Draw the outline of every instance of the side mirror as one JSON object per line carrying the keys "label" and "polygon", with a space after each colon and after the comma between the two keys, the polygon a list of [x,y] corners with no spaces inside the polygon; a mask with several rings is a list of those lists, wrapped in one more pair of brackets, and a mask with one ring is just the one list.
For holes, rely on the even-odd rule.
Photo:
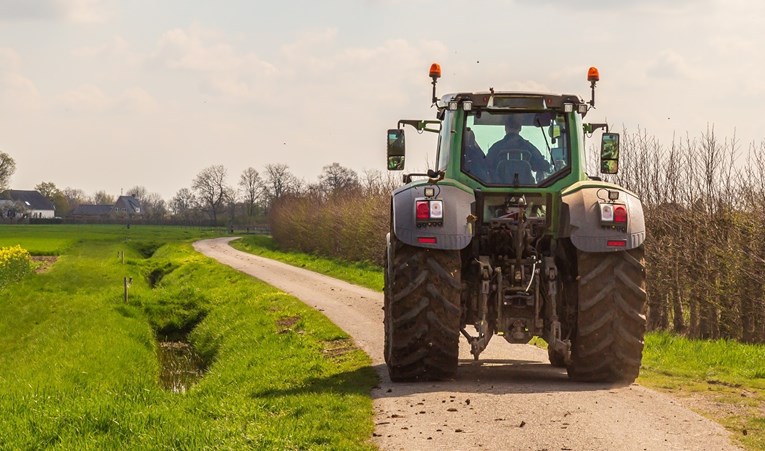
{"label": "side mirror", "polygon": [[387,170],[403,170],[405,163],[405,137],[403,129],[389,129],[387,133]]}
{"label": "side mirror", "polygon": [[600,172],[606,174],[614,174],[618,173],[620,144],[618,133],[603,133],[601,141],[600,168]]}

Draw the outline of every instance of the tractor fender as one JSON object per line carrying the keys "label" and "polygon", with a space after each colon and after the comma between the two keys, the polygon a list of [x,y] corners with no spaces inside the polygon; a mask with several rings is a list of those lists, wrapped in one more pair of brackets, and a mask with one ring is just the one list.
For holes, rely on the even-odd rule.
{"label": "tractor fender", "polygon": [[[473,237],[473,226],[467,221],[471,214],[471,204],[475,199],[473,194],[453,186],[440,184],[436,185],[426,184],[419,185],[406,185],[394,191],[392,197],[392,216],[393,232],[398,240],[408,245],[419,247],[448,250],[459,250],[468,246]],[[424,189],[428,187],[435,188],[436,194],[432,199],[443,200],[443,222],[439,225],[417,225],[414,201],[425,198]],[[435,238],[436,243],[423,243],[418,238]]]}
{"label": "tractor fender", "polygon": [[[634,249],[642,245],[646,236],[644,215],[641,202],[636,195],[616,185],[610,184],[603,184],[599,186],[586,186],[579,188],[575,186],[562,193],[561,237],[570,237],[572,243],[577,249],[587,252],[610,252]],[[599,204],[607,199],[608,191],[619,191],[618,203],[622,203],[626,206],[628,213],[627,225],[626,230],[616,230],[601,225]],[[611,246],[608,242],[620,242],[624,242],[624,246]]]}

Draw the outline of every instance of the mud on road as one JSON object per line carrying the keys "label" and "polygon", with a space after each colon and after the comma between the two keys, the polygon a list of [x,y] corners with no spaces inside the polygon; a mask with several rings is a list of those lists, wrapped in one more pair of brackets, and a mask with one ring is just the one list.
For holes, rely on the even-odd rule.
{"label": "mud on road", "polygon": [[381,382],[372,392],[375,412],[374,443],[384,450],[452,449],[525,450],[718,450],[740,449],[733,445],[723,427],[684,408],[671,398],[635,384],[625,387],[570,382],[564,370],[549,366],[546,351],[527,345],[511,345],[496,336],[478,362],[474,362],[466,344],[462,339],[460,366],[455,380],[436,383],[390,383],[383,359],[383,294],[302,269],[235,250],[227,243],[236,238],[219,238],[195,243],[194,247],[200,252],[289,293],[322,312],[336,324],[350,334],[358,346],[370,355]]}

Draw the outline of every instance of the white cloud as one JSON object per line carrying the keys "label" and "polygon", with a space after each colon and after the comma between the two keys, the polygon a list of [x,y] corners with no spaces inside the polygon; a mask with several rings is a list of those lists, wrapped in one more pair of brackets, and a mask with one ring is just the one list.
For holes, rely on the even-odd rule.
{"label": "white cloud", "polygon": [[679,14],[687,11],[705,7],[715,0],[676,0],[672,2],[667,2],[664,0],[643,0],[639,2],[632,0],[591,0],[587,2],[572,2],[568,0],[516,0],[517,4],[537,6],[542,5],[553,6],[557,8],[568,8],[578,11],[582,11],[591,12],[595,11],[610,12],[616,11],[629,13],[634,11],[653,12],[658,12],[662,14]]}
{"label": "white cloud", "polygon": [[109,14],[107,6],[103,0],[0,0],[0,21],[27,20],[63,20],[88,23],[105,21]]}
{"label": "white cloud", "polygon": [[102,22],[106,20],[109,14],[107,7],[102,0],[58,0],[55,2],[60,5],[65,12],[67,19],[76,22],[84,22],[88,23],[97,22]]}
{"label": "white cloud", "polygon": [[83,57],[94,57],[98,58],[102,57],[123,58],[135,59],[137,56],[133,51],[128,41],[124,38],[120,36],[116,36],[105,43],[94,46],[84,47],[77,48],[72,52],[74,56]]}
{"label": "white cloud", "polygon": [[55,102],[56,106],[70,112],[79,113],[132,112],[145,113],[157,110],[158,104],[148,92],[141,88],[131,88],[117,95],[109,95],[97,86],[89,84],[68,91],[56,97]]}
{"label": "white cloud", "polygon": [[158,48],[152,59],[169,68],[199,74],[199,87],[206,94],[239,101],[253,98],[264,92],[260,88],[262,81],[272,78],[279,71],[274,65],[249,52],[240,52],[225,40],[224,36],[213,30],[195,26],[185,29],[174,29],[167,32],[159,39]]}
{"label": "white cloud", "polygon": [[21,62],[19,56],[14,50],[5,48],[0,48],[0,108],[6,111],[33,110],[40,108],[41,104],[41,99],[38,90],[33,81],[22,74],[21,69]]}
{"label": "white cloud", "polygon": [[112,102],[108,97],[99,87],[92,85],[84,85],[66,92],[57,97],[56,104],[68,111],[77,112],[101,112],[107,109]]}
{"label": "white cloud", "polygon": [[699,75],[699,71],[692,68],[683,56],[673,50],[669,49],[661,52],[654,61],[647,66],[646,73],[649,77],[678,81],[692,79],[697,79]]}
{"label": "white cloud", "polygon": [[144,113],[154,112],[158,110],[159,106],[156,100],[147,91],[142,88],[134,87],[124,92],[115,99],[114,106],[118,111],[122,111]]}

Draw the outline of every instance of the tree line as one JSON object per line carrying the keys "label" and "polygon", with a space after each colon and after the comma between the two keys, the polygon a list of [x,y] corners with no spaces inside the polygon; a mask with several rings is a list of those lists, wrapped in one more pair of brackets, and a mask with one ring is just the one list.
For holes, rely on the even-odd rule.
{"label": "tree line", "polygon": [[646,250],[649,301],[648,320],[650,329],[672,330],[696,338],[729,338],[749,342],[765,342],[765,273],[761,269],[765,260],[765,142],[751,143],[744,149],[736,137],[720,139],[712,126],[698,137],[675,138],[669,145],[664,145],[643,130],[622,133],[622,168],[613,181],[638,194],[643,201],[647,229]]}
{"label": "tree line", "polygon": [[[228,169],[221,165],[213,165],[203,169],[193,179],[190,186],[179,189],[171,199],[165,201],[160,194],[149,191],[145,186],[135,186],[127,190],[124,194],[138,199],[141,205],[141,218],[135,220],[153,224],[182,224],[247,227],[267,224],[272,208],[283,198],[293,196],[333,195],[340,192],[353,192],[384,177],[379,171],[367,171],[360,177],[358,173],[337,163],[333,163],[323,167],[317,182],[308,183],[294,175],[286,164],[268,164],[260,172],[251,166],[243,170],[233,185],[228,183]],[[53,203],[57,216],[67,218],[79,205],[113,205],[118,197],[101,189],[89,196],[83,189],[68,187],[60,188],[53,182],[45,181],[38,184],[33,188]],[[13,158],[6,153],[0,151],[0,192],[10,188],[10,180],[16,168]]]}

